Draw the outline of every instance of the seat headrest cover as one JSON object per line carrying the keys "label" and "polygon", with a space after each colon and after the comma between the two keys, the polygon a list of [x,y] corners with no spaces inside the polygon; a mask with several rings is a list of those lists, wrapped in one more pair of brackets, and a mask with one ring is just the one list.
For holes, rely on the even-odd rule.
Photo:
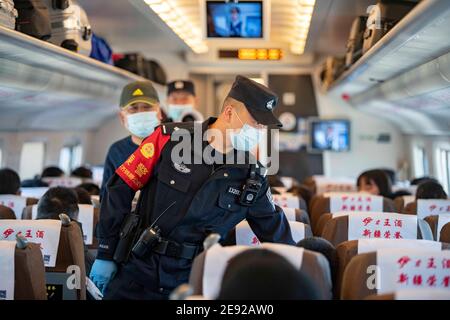
{"label": "seat headrest cover", "polygon": [[15,253],[16,241],[0,241],[0,300],[14,300],[15,273]]}
{"label": "seat headrest cover", "polygon": [[331,213],[341,211],[374,211],[383,212],[383,197],[379,196],[375,196],[361,193],[361,194],[344,195],[338,196],[334,196],[330,197],[330,209]]}
{"label": "seat headrest cover", "polygon": [[421,199],[417,201],[417,216],[422,219],[426,218],[425,217],[433,215],[450,214],[450,200],[431,199],[423,200],[425,199]]}
{"label": "seat headrest cover", "polygon": [[300,206],[300,202],[299,197],[292,194],[290,194],[284,193],[286,194],[277,195],[273,195],[273,199],[276,205],[283,208],[297,208],[297,210]]}
{"label": "seat headrest cover", "polygon": [[426,250],[433,251],[442,251],[442,244],[436,241],[424,240],[402,239],[360,239],[358,242],[358,254],[361,254],[371,252],[376,252],[377,250],[384,249],[394,248]]}
{"label": "seat headrest cover", "polygon": [[348,232],[348,240],[354,240],[370,238],[393,239],[417,239],[417,216],[391,213],[349,213]]}
{"label": "seat headrest cover", "polygon": [[78,221],[81,223],[83,231],[83,239],[85,244],[88,245],[92,245],[93,241],[94,216],[94,205],[80,204],[79,206],[79,210]]}
{"label": "seat headrest cover", "polygon": [[21,219],[22,212],[23,210],[26,206],[26,198],[21,196],[13,195],[0,195],[0,205],[2,205],[11,208],[14,212],[16,216],[16,219]]}
{"label": "seat headrest cover", "polygon": [[[236,226],[236,245],[240,245],[256,247],[260,246],[261,244],[259,240],[251,228],[248,222],[245,220],[241,222]],[[305,226],[303,223],[294,221],[288,221],[290,226],[291,232],[292,237],[295,242],[299,242],[305,238]]]}
{"label": "seat headrest cover", "polygon": [[377,251],[376,256],[379,275],[380,273],[379,281],[378,294],[382,294],[393,293],[398,290],[403,289],[450,289],[450,251],[446,250],[442,251],[436,251],[408,249],[382,249]]}
{"label": "seat headrest cover", "polygon": [[[244,246],[239,246],[223,247],[219,244],[216,244],[207,251],[206,253],[203,277],[203,295],[208,299],[215,299],[219,293],[223,276],[224,274],[229,260],[245,250],[252,249],[258,249]],[[268,243],[264,243],[259,248],[271,250],[279,254],[284,257],[294,265],[298,269],[300,269],[302,262],[304,249],[286,245]]]}
{"label": "seat headrest cover", "polygon": [[60,236],[61,228],[61,221],[57,220],[0,220],[0,237],[4,240],[16,242],[16,234],[20,233],[30,242],[36,243],[40,245],[42,251],[44,263],[46,267],[55,267]]}

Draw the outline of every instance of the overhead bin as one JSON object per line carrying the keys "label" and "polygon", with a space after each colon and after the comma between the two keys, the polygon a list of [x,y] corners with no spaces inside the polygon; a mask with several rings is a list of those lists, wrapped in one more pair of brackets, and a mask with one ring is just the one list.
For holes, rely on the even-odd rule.
{"label": "overhead bin", "polygon": [[[122,87],[132,81],[145,79],[129,72],[106,64],[23,34],[0,26],[0,109],[9,112],[3,112],[0,121],[0,129],[12,131],[27,130],[92,129],[102,121],[115,113]],[[31,121],[27,119],[34,113],[44,120],[43,114],[51,114],[50,109],[53,113],[58,112],[66,118],[72,115],[79,115],[80,111],[90,111],[94,120],[88,119],[74,123],[67,123],[62,128],[60,124],[49,121]],[[163,86],[155,85],[158,91],[163,92]]]}
{"label": "overhead bin", "polygon": [[448,0],[423,0],[403,19],[358,61],[338,78],[328,90],[330,94],[352,97],[394,77],[439,57],[450,51],[450,43],[448,39],[448,30],[450,30],[450,5]]}

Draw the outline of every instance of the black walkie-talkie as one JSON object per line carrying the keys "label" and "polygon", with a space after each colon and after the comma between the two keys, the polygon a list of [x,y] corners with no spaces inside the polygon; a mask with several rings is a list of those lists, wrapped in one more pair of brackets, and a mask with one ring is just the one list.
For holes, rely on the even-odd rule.
{"label": "black walkie-talkie", "polygon": [[255,203],[260,190],[261,190],[262,186],[262,184],[260,180],[256,175],[256,167],[255,165],[251,165],[250,172],[250,177],[247,179],[242,191],[240,199],[240,204],[244,206],[251,206]]}

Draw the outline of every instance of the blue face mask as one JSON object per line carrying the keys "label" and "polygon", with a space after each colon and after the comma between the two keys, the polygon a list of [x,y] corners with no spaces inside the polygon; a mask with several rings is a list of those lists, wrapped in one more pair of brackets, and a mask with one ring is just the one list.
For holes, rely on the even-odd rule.
{"label": "blue face mask", "polygon": [[[231,138],[231,142],[233,146],[236,150],[245,151],[250,151],[254,149],[258,145],[260,140],[262,136],[259,130],[247,124],[243,124],[243,126],[237,134],[233,132],[230,134]],[[238,115],[238,117],[241,123],[244,123],[240,119]]]}
{"label": "blue face mask", "polygon": [[143,112],[127,115],[128,130],[134,135],[140,138],[145,138],[151,135],[156,127],[160,124],[158,117],[158,113],[154,111],[148,112]]}
{"label": "blue face mask", "polygon": [[188,113],[193,112],[194,108],[191,104],[185,105],[180,105],[172,104],[168,106],[168,117],[172,119],[173,121],[178,122],[182,120],[183,113],[184,114]]}

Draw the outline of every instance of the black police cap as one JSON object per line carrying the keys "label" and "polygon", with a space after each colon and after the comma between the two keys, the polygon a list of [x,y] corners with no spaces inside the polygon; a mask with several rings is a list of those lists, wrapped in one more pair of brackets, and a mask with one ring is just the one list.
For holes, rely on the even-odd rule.
{"label": "black police cap", "polygon": [[251,115],[258,123],[269,126],[274,125],[282,127],[281,122],[275,117],[273,113],[278,101],[278,96],[268,88],[248,78],[238,75],[236,78],[231,90],[228,96],[243,103]]}
{"label": "black police cap", "polygon": [[176,80],[178,81],[173,81],[168,84],[168,90],[167,95],[169,95],[174,92],[181,91],[187,92],[195,96],[195,88],[193,82],[189,81],[181,80]]}

